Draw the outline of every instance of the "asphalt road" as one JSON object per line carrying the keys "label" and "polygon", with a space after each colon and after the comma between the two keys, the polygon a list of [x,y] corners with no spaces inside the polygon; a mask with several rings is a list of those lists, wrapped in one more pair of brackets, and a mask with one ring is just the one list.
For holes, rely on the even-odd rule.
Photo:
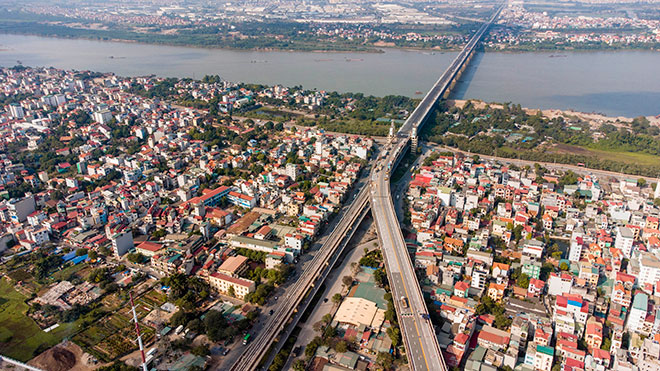
{"label": "asphalt road", "polygon": [[[372,206],[372,214],[377,222],[378,231],[390,281],[390,286],[395,303],[410,363],[413,370],[442,370],[446,369],[433,327],[429,319],[424,319],[423,315],[428,313],[426,307],[399,225],[392,203],[389,187],[389,180],[381,170],[381,174],[373,185]],[[403,302],[402,297],[406,298],[407,306]]]}
{"label": "asphalt road", "polygon": [[[346,235],[352,231],[355,216],[360,215],[367,205],[366,200],[371,195],[372,214],[377,222],[377,226],[388,271],[392,291],[409,359],[414,370],[447,370],[431,323],[428,317],[426,306],[400,230],[390,193],[388,168],[387,163],[395,163],[407,143],[409,137],[423,122],[436,103],[447,90],[485,32],[498,14],[499,9],[489,21],[480,28],[416,108],[400,129],[392,149],[386,153],[387,157],[381,160],[379,168],[373,172],[373,177],[371,189],[364,187],[357,197],[347,203],[348,211],[342,216],[323,247],[305,267],[302,273],[280,299],[280,303],[275,308],[275,314],[266,319],[265,323],[259,322],[254,328],[257,332],[253,342],[243,349],[239,349],[240,356],[233,363],[231,370],[250,370],[258,363],[276,336],[285,328],[285,324],[292,315],[295,323],[300,316],[292,311],[299,306],[310,285],[322,283],[317,281],[320,272],[327,272],[324,268],[332,257],[336,248]],[[405,308],[401,297],[406,297]]]}
{"label": "asphalt road", "polygon": [[[305,305],[311,297],[306,297],[305,293],[314,285],[320,285],[323,281],[318,279],[326,270],[329,261],[331,261],[335,251],[347,235],[351,233],[356,220],[368,206],[368,191],[365,183],[366,179],[362,179],[355,186],[353,191],[348,196],[349,201],[336,218],[328,225],[326,230],[331,232],[325,239],[322,246],[315,244],[316,252],[303,255],[297,266],[297,271],[301,273],[289,281],[287,290],[279,297],[278,302],[273,308],[274,314],[270,316],[260,316],[259,320],[250,331],[254,334],[254,339],[246,346],[239,345],[231,357],[226,358],[221,369],[226,369],[229,364],[232,370],[253,370],[255,365],[265,356],[266,352],[274,340],[282,330],[290,329],[292,324],[288,319],[293,318],[293,322],[297,322],[302,312],[296,310],[301,304]],[[269,356],[274,357],[274,353]]]}
{"label": "asphalt road", "polygon": [[619,179],[636,179],[643,178],[649,182],[656,182],[657,178],[628,174],[603,170],[593,169],[581,166],[567,164],[536,161],[525,160],[485,155],[467,152],[455,148],[432,144],[428,144],[424,143],[423,148],[430,148],[441,151],[447,151],[455,153],[460,153],[469,156],[478,155],[481,159],[498,161],[505,164],[513,164],[520,167],[523,167],[528,165],[532,167],[536,164],[538,164],[550,170],[566,171],[570,170],[576,173],[593,175],[602,178],[613,177]]}
{"label": "asphalt road", "polygon": [[[319,334],[313,330],[314,323],[320,321],[325,314],[332,313],[336,306],[332,301],[332,296],[337,293],[345,294],[342,280],[343,276],[352,275],[352,271],[351,262],[358,262],[364,253],[364,248],[373,249],[374,240],[370,240],[355,247],[345,255],[340,265],[334,268],[326,279],[326,287],[317,304],[313,309],[305,323],[300,322],[299,326],[301,329],[298,335],[294,348],[299,346],[301,347],[300,354],[304,354],[305,346],[308,344]],[[288,371],[295,357],[290,357],[287,363],[283,369]]]}
{"label": "asphalt road", "polygon": [[417,131],[435,105],[449,88],[452,82],[471,54],[485,32],[499,13],[500,8],[494,14],[489,21],[480,28],[416,108],[401,128],[372,174],[372,183],[371,198],[372,214],[376,223],[390,282],[390,286],[395,303],[405,346],[408,353],[408,359],[413,370],[447,370],[433,326],[429,318],[427,309],[399,224],[395,210],[390,189],[390,167],[392,172],[398,160],[402,155],[411,135]]}

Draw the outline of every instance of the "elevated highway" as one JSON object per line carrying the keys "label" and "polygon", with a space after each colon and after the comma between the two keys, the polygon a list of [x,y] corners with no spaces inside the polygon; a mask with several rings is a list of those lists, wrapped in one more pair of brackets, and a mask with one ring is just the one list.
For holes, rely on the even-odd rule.
{"label": "elevated highway", "polygon": [[[394,300],[408,358],[413,370],[447,370],[411,261],[393,206],[389,185],[389,174],[396,166],[407,148],[411,135],[416,134],[436,104],[449,90],[472,55],[476,46],[499,13],[500,7],[487,23],[483,24],[441,77],[435,83],[397,133],[393,141],[387,146],[384,157],[380,158],[371,174],[371,186],[362,188],[345,210],[332,233],[296,281],[279,300],[277,309],[265,324],[264,328],[244,350],[238,359],[231,367],[232,371],[256,370],[261,363],[267,367],[291,332],[341,253],[346,244],[370,208],[375,219]],[[276,345],[267,359],[268,351],[275,341]]]}
{"label": "elevated highway", "polygon": [[385,154],[375,168],[372,174],[371,207],[381,244],[393,298],[396,308],[404,344],[412,370],[448,370],[446,366],[424,299],[395,211],[390,189],[389,177],[407,149],[411,136],[417,134],[435,105],[449,90],[473,53],[478,43],[499,13],[500,7],[487,22],[483,24],[460,53],[419,104],[400,129],[387,148]]}
{"label": "elevated highway", "polygon": [[[324,243],[293,285],[288,288],[287,293],[279,298],[277,308],[264,326],[262,331],[254,336],[254,340],[246,347],[241,355],[231,368],[232,371],[242,371],[255,370],[264,359],[264,365],[271,363],[275,355],[291,332],[325,279],[346,245],[369,210],[369,187],[365,186],[354,196],[353,201],[340,216],[340,220]],[[269,348],[277,339],[277,346],[268,354]]]}

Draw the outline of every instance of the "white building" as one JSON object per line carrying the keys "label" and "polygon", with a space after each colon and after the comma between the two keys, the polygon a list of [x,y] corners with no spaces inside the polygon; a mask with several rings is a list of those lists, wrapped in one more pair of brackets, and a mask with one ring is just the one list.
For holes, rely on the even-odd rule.
{"label": "white building", "polygon": [[287,234],[285,237],[285,246],[292,249],[297,253],[295,254],[300,254],[302,250],[304,238],[303,236],[295,234]]}
{"label": "white building", "polygon": [[22,106],[16,103],[12,103],[11,105],[10,103],[10,113],[13,118],[19,119],[24,117],[25,115]]}
{"label": "white building", "polygon": [[578,228],[573,230],[571,237],[569,253],[568,257],[569,261],[576,262],[580,261],[582,255],[583,243],[583,228]]}
{"label": "white building", "polygon": [[21,199],[13,199],[8,201],[7,205],[10,217],[13,222],[19,223],[25,221],[29,215],[33,213],[36,209],[36,204],[33,196],[28,196]]}
{"label": "white building", "polygon": [[649,252],[644,252],[640,251],[636,253],[639,269],[639,273],[637,276],[640,287],[646,284],[655,285],[660,279],[660,259],[655,255]]}
{"label": "white building", "polygon": [[475,269],[472,273],[471,287],[473,287],[482,290],[485,288],[487,278],[488,278],[489,273],[486,271]]}
{"label": "white building", "polygon": [[127,253],[130,249],[134,247],[134,245],[132,233],[129,228],[129,230],[121,232],[115,234],[110,238],[112,242],[113,250],[116,256],[120,257]]}
{"label": "white building", "polygon": [[525,255],[535,257],[540,259],[543,255],[544,249],[545,244],[543,242],[536,240],[526,240],[523,246],[522,253]]}
{"label": "white building", "polygon": [[554,355],[554,348],[546,346],[540,345],[536,345],[536,355],[534,361],[534,369],[538,371],[550,371],[552,367]]}
{"label": "white building", "polygon": [[285,169],[286,175],[293,181],[295,181],[298,175],[298,172],[297,165],[292,163],[288,163],[287,165],[286,163]]}
{"label": "white building", "polygon": [[209,285],[216,290],[222,293],[228,294],[230,290],[233,286],[234,296],[240,299],[244,299],[245,295],[255,290],[255,282],[250,280],[233,277],[220,273],[214,273],[209,276]]}
{"label": "white building", "polygon": [[630,313],[628,317],[626,329],[631,332],[636,332],[640,330],[644,322],[647,315],[648,305],[648,296],[643,293],[637,293],[634,298]]}
{"label": "white building", "polygon": [[112,114],[109,110],[105,109],[93,113],[93,117],[94,121],[100,124],[105,124],[109,122],[112,118]]}
{"label": "white building", "polygon": [[634,233],[630,228],[626,227],[617,227],[617,234],[615,240],[615,248],[620,249],[626,258],[630,258],[631,256],[634,239]]}
{"label": "white building", "polygon": [[569,274],[563,273],[551,273],[548,282],[548,295],[554,295],[552,296],[562,295],[570,292],[571,288],[573,285],[573,276]]}
{"label": "white building", "polygon": [[41,245],[49,241],[50,241],[48,231],[46,228],[40,227],[42,228],[37,228],[29,230],[27,233],[27,237],[38,245]]}

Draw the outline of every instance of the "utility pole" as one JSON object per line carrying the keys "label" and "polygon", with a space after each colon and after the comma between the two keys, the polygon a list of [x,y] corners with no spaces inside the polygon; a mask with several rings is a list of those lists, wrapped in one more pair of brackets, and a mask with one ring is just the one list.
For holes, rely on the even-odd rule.
{"label": "utility pole", "polygon": [[148,371],[147,368],[144,349],[143,344],[141,337],[140,329],[138,320],[133,300],[133,297],[131,292],[129,292],[130,303],[132,308],[133,318],[137,335],[137,339],[140,351],[141,352],[142,366],[143,371]]}

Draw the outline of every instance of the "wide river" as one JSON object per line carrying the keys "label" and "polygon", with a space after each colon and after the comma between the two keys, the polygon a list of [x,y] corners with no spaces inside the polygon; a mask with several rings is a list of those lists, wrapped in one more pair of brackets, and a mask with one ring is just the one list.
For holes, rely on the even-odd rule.
{"label": "wide river", "polygon": [[[449,64],[457,53],[437,53],[388,49],[383,53],[332,53],[239,51],[52,38],[1,34],[0,39],[0,66],[14,66],[18,61],[28,66],[52,66],[57,68],[111,72],[124,76],[155,75],[170,77],[201,77],[207,74],[216,74],[227,80],[291,86],[300,85],[312,89],[360,92],[381,96],[389,94],[397,94],[421,97],[417,92],[426,92]],[[476,98],[488,101],[520,103],[523,107],[566,109],[632,117],[660,114],[660,52],[619,51],[613,52],[499,53],[480,53],[475,57],[453,94],[453,98]]]}

